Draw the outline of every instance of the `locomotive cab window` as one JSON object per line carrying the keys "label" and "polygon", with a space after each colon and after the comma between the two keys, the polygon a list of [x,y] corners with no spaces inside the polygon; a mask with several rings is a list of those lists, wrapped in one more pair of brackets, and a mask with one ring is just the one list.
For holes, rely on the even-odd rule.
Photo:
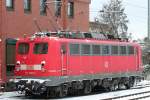
{"label": "locomotive cab window", "polygon": [[48,43],[35,43],[34,48],[34,54],[47,54],[48,52]]}
{"label": "locomotive cab window", "polygon": [[29,50],[29,44],[27,43],[19,43],[18,48],[18,53],[21,54],[28,54]]}

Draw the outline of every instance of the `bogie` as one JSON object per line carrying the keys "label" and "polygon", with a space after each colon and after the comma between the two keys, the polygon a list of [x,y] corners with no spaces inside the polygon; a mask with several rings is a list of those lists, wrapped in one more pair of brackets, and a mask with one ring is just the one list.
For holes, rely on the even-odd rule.
{"label": "bogie", "polygon": [[[18,88],[21,89],[23,91],[25,91],[25,96],[28,96],[39,95],[43,96],[47,98],[54,97],[64,97],[70,95],[82,95],[89,94],[96,91],[97,92],[101,90],[105,89],[105,91],[114,91],[124,89],[121,87],[125,87],[126,89],[130,89],[136,81],[135,82],[136,78],[139,82],[140,77],[135,77],[131,76],[133,77],[124,77],[118,78],[120,77],[112,78],[97,79],[91,80],[75,81],[59,84],[61,85],[53,86],[45,86],[45,84],[42,84],[36,85],[38,87],[34,87],[36,86],[33,83],[36,83],[36,81],[29,85],[29,82],[28,85],[29,87],[23,88]],[[27,83],[26,85],[24,81],[23,83],[20,84],[18,82],[19,87],[27,86]],[[34,89],[38,89],[43,91],[39,91],[39,93],[33,93],[35,92]],[[38,86],[43,87],[42,88],[38,88],[40,87]],[[33,88],[29,88],[31,87],[32,87]],[[22,86],[20,85],[22,84]],[[23,90],[24,89],[26,90]]]}

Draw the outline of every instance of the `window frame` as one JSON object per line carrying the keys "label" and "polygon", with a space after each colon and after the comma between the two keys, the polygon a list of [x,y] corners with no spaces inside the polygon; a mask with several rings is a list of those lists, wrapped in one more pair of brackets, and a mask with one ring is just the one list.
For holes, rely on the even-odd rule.
{"label": "window frame", "polygon": [[[111,51],[110,44],[102,44],[101,50],[101,54],[104,56],[110,56],[111,54],[111,53],[110,49]],[[109,49],[107,54],[104,54],[103,52],[103,48],[104,46],[108,46],[108,50]]]}
{"label": "window frame", "polygon": [[[80,50],[81,50],[80,44],[78,43],[70,43],[69,46],[69,54],[75,56],[76,55],[80,55],[81,54]],[[79,46],[78,49],[78,53],[74,54],[71,52],[71,45],[78,45]]]}
{"label": "window frame", "polygon": [[[17,53],[20,55],[24,55],[29,54],[30,48],[30,44],[25,42],[20,42],[19,44],[18,42],[18,46]],[[19,49],[20,45],[20,44],[24,44],[28,45],[28,49],[26,53],[21,53],[20,51],[20,47]]]}
{"label": "window frame", "polygon": [[[102,47],[100,44],[92,44],[91,47],[92,51],[91,49],[91,54],[95,56],[99,56],[102,55],[102,49],[101,51]],[[99,53],[95,54],[97,53],[94,53],[93,45],[94,46],[99,46]]]}
{"label": "window frame", "polygon": [[5,5],[7,10],[9,11],[13,11],[15,7],[15,0],[5,0],[6,5],[5,3]]}
{"label": "window frame", "polygon": [[[91,56],[92,55],[91,50],[91,44],[79,44],[81,45],[80,48],[81,55],[86,56]],[[86,55],[84,50],[83,52],[83,46],[87,45],[86,46],[88,45],[90,48],[89,49],[89,53],[87,54]],[[86,49],[85,48],[85,50],[86,50]]]}
{"label": "window frame", "polygon": [[[127,49],[127,45],[119,45],[119,56],[127,56],[128,54]],[[121,52],[121,47],[125,47],[126,49],[126,53],[125,54],[121,53],[122,51]]]}
{"label": "window frame", "polygon": [[[117,45],[111,45],[111,55],[114,56],[118,56],[119,54],[119,46]],[[117,54],[113,53],[112,48],[113,47],[117,47],[118,51],[117,49]]]}
{"label": "window frame", "polygon": [[54,9],[55,13],[56,18],[57,17],[61,17],[61,7],[62,3],[61,5],[61,0],[55,0],[55,11]]}
{"label": "window frame", "polygon": [[32,2],[31,0],[24,0],[24,12],[27,13],[31,12],[31,8]]}
{"label": "window frame", "polygon": [[[33,48],[33,54],[38,55],[48,54],[49,50],[49,43],[47,42],[36,42],[38,43],[34,43]],[[36,44],[47,44],[47,49],[46,53],[39,53],[35,52],[35,48]]]}
{"label": "window frame", "polygon": [[74,2],[72,1],[68,1],[67,10],[67,14],[69,18],[74,18]]}
{"label": "window frame", "polygon": [[44,3],[48,1],[47,0],[40,0],[40,15],[47,15],[46,4]]}
{"label": "window frame", "polygon": [[[128,55],[135,55],[135,47],[131,45],[128,45],[127,47],[127,51]],[[129,53],[130,49],[129,51],[129,47],[133,47],[133,53]]]}

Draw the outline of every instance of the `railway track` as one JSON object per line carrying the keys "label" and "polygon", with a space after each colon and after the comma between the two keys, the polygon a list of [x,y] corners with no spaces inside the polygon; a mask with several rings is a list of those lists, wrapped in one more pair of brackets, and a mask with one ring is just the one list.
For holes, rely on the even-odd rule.
{"label": "railway track", "polygon": [[[119,96],[109,97],[110,98],[100,99],[103,100],[136,100],[143,99],[150,98],[150,90],[145,90],[147,91],[141,91],[140,93],[140,91],[136,93],[131,93]],[[150,87],[150,84],[146,84],[145,86],[141,86],[132,88],[133,90],[134,88],[136,92],[136,89],[145,88]]]}
{"label": "railway track", "polygon": [[108,98],[104,99],[100,99],[103,100],[135,100],[142,99],[150,97],[150,91],[146,91],[146,92],[135,93],[121,96],[113,97]]}
{"label": "railway track", "polygon": [[[51,99],[58,100],[137,100],[141,99],[143,100],[145,99],[150,100],[150,99],[146,99],[149,98],[150,98],[150,84],[145,84],[143,85],[139,85],[127,90],[120,90],[112,92],[106,92],[102,93],[104,92],[94,94],[94,93],[89,95],[75,96],[71,97],[59,98],[53,98]],[[24,99],[25,100],[29,100],[30,96],[29,98],[26,98],[22,95],[18,95],[17,93],[11,92],[4,92],[4,93],[1,97],[0,95],[0,99],[5,99],[3,98],[9,99],[11,98],[15,100],[17,99],[20,100]],[[30,97],[35,99],[37,97]]]}

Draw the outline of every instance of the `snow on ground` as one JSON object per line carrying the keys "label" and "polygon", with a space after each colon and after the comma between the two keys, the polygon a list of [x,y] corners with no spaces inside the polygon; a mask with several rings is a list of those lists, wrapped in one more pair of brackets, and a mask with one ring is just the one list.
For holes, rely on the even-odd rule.
{"label": "snow on ground", "polygon": [[137,86],[141,86],[150,85],[150,81],[146,80],[142,81],[135,85]]}
{"label": "snow on ground", "polygon": [[149,98],[139,99],[142,100],[150,100],[150,96]]}
{"label": "snow on ground", "polygon": [[[110,92],[106,93],[92,94],[93,95],[78,96],[69,97],[58,99],[49,99],[52,100],[99,100],[107,98],[120,96],[127,95],[132,93],[132,94],[141,92],[148,91],[150,90],[150,87],[144,88],[140,87],[142,88],[135,89],[125,90]],[[0,100],[23,100],[21,99],[28,100],[34,100],[30,98],[30,99],[25,98],[24,95],[19,94],[16,92],[6,92],[4,93],[0,93],[1,97],[0,95]],[[139,85],[143,85],[144,86],[145,84],[149,84],[150,82],[150,81],[142,81],[144,82],[140,82]],[[148,99],[143,99],[146,100],[150,100],[150,98]],[[42,98],[41,100],[43,100]]]}
{"label": "snow on ground", "polygon": [[17,94],[19,93],[15,91],[11,92],[6,92],[2,93],[1,91],[0,96],[0,100],[6,98],[4,99],[8,100],[9,97],[10,99],[17,96],[23,96],[21,94]]}

